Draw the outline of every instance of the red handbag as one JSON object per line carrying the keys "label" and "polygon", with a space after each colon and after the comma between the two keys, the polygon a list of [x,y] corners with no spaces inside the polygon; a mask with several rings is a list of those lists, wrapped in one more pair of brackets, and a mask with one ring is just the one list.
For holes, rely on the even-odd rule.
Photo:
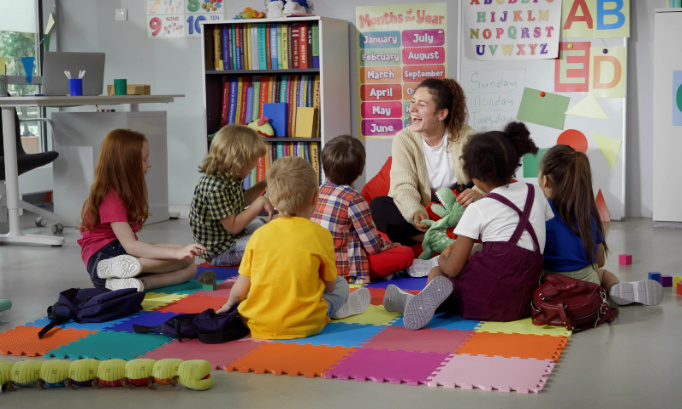
{"label": "red handbag", "polygon": [[558,274],[545,275],[545,280],[534,292],[532,303],[532,322],[536,325],[548,325],[565,326],[569,331],[578,332],[593,328],[605,322],[611,323],[615,319],[619,312],[617,308],[611,308],[607,301],[607,293],[602,287],[593,283],[576,279]]}

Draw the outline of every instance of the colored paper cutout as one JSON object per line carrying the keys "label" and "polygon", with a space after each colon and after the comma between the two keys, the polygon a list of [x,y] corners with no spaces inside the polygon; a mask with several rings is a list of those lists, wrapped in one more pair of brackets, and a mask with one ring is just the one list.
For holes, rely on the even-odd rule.
{"label": "colored paper cutout", "polygon": [[26,75],[26,79],[29,85],[32,85],[32,80],[33,72],[35,57],[22,57],[22,61],[25,71]]}
{"label": "colored paper cutout", "polygon": [[591,42],[560,42],[560,55],[555,61],[554,92],[589,92],[590,55]]}
{"label": "colored paper cutout", "polygon": [[562,29],[561,38],[588,38],[593,36],[595,10],[595,3],[592,1],[562,1]]}
{"label": "colored paper cutout", "polygon": [[[530,88],[525,88],[523,94],[518,113],[516,118],[519,120],[530,122],[558,129],[563,129],[565,118],[565,114],[571,98],[556,94]],[[545,96],[540,96],[541,92],[545,92]]]}
{"label": "colored paper cutout", "polygon": [[535,155],[529,153],[523,156],[523,178],[536,178],[539,173],[541,160],[548,150],[548,148],[540,148],[537,154]]}
{"label": "colored paper cutout", "polygon": [[615,167],[615,163],[618,157],[619,151],[622,141],[608,137],[594,133],[591,133],[592,137],[594,138],[602,153],[606,159],[612,169]]}
{"label": "colored paper cutout", "polygon": [[49,52],[51,36],[48,34],[44,34],[43,37],[44,52]]}
{"label": "colored paper cutout", "polygon": [[590,51],[590,79],[589,84],[590,94],[595,97],[608,98],[625,98],[627,71],[627,49],[624,47],[607,47],[607,54],[603,53],[604,47],[592,47]]}
{"label": "colored paper cutout", "polygon": [[673,71],[673,80],[672,97],[673,101],[671,105],[672,105],[672,126],[682,126],[682,71]]}
{"label": "colored paper cutout", "polygon": [[45,30],[45,34],[49,34],[54,27],[56,22],[55,19],[54,13],[52,12],[51,12],[48,19]]}
{"label": "colored paper cutout", "polygon": [[560,134],[557,140],[557,145],[567,145],[571,147],[577,151],[585,153],[587,152],[588,144],[587,140],[584,134],[578,130],[572,129],[568,129]]}
{"label": "colored paper cutout", "polygon": [[599,189],[597,196],[595,200],[598,212],[600,216],[600,220],[603,222],[610,222],[611,218],[601,189]]}
{"label": "colored paper cutout", "polygon": [[567,115],[581,116],[586,117],[600,119],[609,119],[607,115],[601,107],[596,99],[592,95],[588,95],[586,98],[576,104],[568,110],[566,112]]}
{"label": "colored paper cutout", "polygon": [[601,0],[596,2],[595,30],[593,32],[593,37],[598,38],[626,38],[630,37],[630,1],[622,0],[617,1],[607,0]]}

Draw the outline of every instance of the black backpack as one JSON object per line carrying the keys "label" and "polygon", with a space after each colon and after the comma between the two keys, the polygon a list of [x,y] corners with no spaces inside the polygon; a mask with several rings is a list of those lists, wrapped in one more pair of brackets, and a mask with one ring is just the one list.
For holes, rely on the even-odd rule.
{"label": "black backpack", "polygon": [[145,292],[138,292],[135,288],[115,290],[109,290],[105,288],[89,288],[85,289],[71,288],[60,293],[58,301],[47,309],[48,318],[52,321],[42,329],[38,335],[40,339],[51,329],[57,325],[73,320],[79,323],[94,323],[110,321],[131,315],[142,310],[142,301],[145,296]]}
{"label": "black backpack", "polygon": [[184,314],[178,315],[169,319],[162,324],[157,326],[151,326],[133,325],[133,328],[136,333],[149,333],[160,334],[179,339],[181,343],[183,338],[198,338],[200,342],[210,344],[222,343],[243,338],[249,334],[249,329],[243,322],[236,308],[234,307],[223,313],[217,315],[213,309],[209,309],[197,314]]}

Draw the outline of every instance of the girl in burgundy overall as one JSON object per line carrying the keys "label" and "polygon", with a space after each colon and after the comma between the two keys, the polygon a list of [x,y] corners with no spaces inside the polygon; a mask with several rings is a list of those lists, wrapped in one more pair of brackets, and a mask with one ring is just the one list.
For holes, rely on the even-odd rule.
{"label": "girl in burgundy overall", "polygon": [[[464,171],[487,195],[469,205],[455,229],[457,241],[445,250],[439,259],[439,264],[430,271],[426,287],[419,294],[411,295],[394,286],[387,288],[384,303],[386,310],[404,313],[404,327],[413,330],[420,329],[429,323],[437,309],[460,313],[466,319],[501,321],[517,320],[531,315],[530,303],[542,273],[545,238],[545,222],[554,216],[540,187],[520,182],[515,182],[513,178],[522,156],[528,153],[536,154],[538,150],[523,122],[508,123],[503,131],[489,131],[472,138],[464,147],[462,157]],[[469,257],[476,239],[483,241],[482,250]]]}

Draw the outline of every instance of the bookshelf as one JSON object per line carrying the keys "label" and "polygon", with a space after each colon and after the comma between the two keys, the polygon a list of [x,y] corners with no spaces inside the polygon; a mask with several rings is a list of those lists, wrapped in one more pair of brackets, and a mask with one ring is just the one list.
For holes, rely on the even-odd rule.
{"label": "bookshelf", "polygon": [[[212,135],[225,124],[234,123],[246,124],[264,115],[264,103],[287,103],[286,125],[277,127],[278,137],[266,138],[269,147],[267,157],[247,179],[261,180],[272,161],[280,156],[299,155],[310,161],[323,179],[319,154],[326,141],[340,134],[350,134],[350,79],[348,29],[348,21],[317,16],[289,18],[211,21],[202,23],[202,47],[204,82],[205,135]],[[317,126],[310,137],[295,137],[297,107],[317,108]],[[254,183],[250,180],[245,180],[246,187]]]}

